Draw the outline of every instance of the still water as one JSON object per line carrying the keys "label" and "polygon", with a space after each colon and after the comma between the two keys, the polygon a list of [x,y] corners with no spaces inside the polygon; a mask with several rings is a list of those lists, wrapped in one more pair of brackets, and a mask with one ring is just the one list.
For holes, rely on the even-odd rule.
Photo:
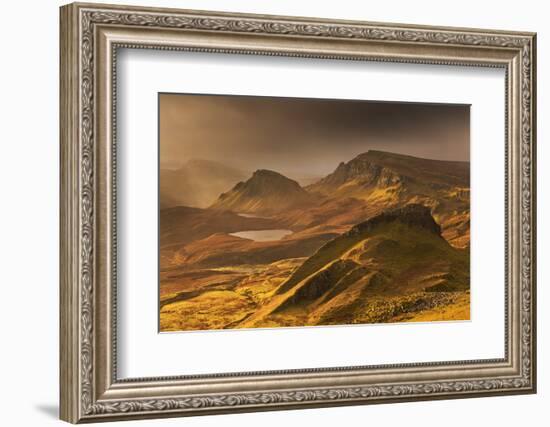
{"label": "still water", "polygon": [[260,242],[265,241],[275,241],[279,240],[288,235],[292,234],[292,230],[280,229],[272,229],[268,230],[258,230],[242,231],[229,234],[241,238],[242,238]]}

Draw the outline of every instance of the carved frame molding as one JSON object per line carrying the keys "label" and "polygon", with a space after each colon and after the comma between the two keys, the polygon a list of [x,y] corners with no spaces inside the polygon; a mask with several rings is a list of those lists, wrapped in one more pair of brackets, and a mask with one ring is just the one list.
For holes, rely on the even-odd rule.
{"label": "carved frame molding", "polygon": [[[474,396],[504,393],[533,393],[536,387],[535,290],[535,34],[342,21],[336,22],[312,19],[83,4],[71,4],[61,9],[61,339],[61,418],[73,422],[215,413]],[[116,50],[122,47],[309,57],[321,58],[504,67],[507,71],[507,159],[509,212],[506,237],[511,246],[507,311],[506,356],[503,360],[455,362],[396,366],[342,368],[233,375],[223,374],[198,378],[165,378],[122,381],[116,379],[116,299],[116,287],[105,289],[102,279],[107,274],[116,278],[116,233],[106,237],[106,230],[112,231],[116,220],[116,190],[112,177],[116,169],[116,155],[113,150],[116,127]],[[349,374],[365,374],[365,382],[357,381],[342,387],[335,377]],[[249,385],[271,375],[279,382],[270,388]],[[200,392],[185,392],[186,381],[211,387]],[[218,46],[212,43],[211,35],[224,35]],[[430,379],[415,380],[413,375],[429,375]],[[191,36],[193,40],[182,43],[173,40]],[[284,387],[285,379],[291,379],[295,385]],[[239,392],[239,380],[249,382]],[[112,140],[105,146],[102,139]],[[225,391],[228,383],[233,391]],[[369,375],[377,377],[371,383]]]}

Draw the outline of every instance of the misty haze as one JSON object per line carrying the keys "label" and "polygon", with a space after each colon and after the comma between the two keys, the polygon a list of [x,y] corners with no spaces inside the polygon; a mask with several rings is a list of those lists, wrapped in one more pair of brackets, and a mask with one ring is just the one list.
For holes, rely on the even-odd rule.
{"label": "misty haze", "polygon": [[159,94],[160,141],[160,330],[169,331],[456,320],[470,319],[470,222],[469,105],[426,104],[214,95]]}

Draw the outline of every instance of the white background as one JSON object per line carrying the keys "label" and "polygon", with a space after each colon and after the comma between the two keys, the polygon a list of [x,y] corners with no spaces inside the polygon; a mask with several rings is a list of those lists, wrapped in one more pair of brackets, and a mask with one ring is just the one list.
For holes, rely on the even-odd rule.
{"label": "white background", "polygon": [[[144,50],[121,50],[118,59],[117,125],[118,139],[118,238],[117,284],[119,323],[119,376],[123,378],[292,369],[499,358],[504,357],[504,96],[504,69],[321,60],[294,58],[220,55]],[[471,234],[471,292],[472,304],[471,321],[459,322],[371,325],[169,333],[158,334],[157,251],[158,239],[157,100],[159,92],[202,93],[307,97],[466,104],[471,104]],[[492,174],[485,174],[487,163],[492,163]],[[219,348],[231,349],[219,357]]]}
{"label": "white background", "polygon": [[[2,105],[0,171],[2,209],[0,213],[0,282],[1,286],[0,309],[2,348],[0,355],[1,424],[10,425],[40,426],[57,424],[58,378],[58,145],[58,8],[60,1],[8,2],[3,5],[2,38],[2,56],[0,101]],[[547,367],[550,351],[546,325],[550,320],[549,310],[545,307],[550,298],[545,283],[549,281],[550,267],[544,261],[550,254],[549,232],[550,196],[547,190],[550,174],[543,166],[550,161],[550,152],[544,142],[549,137],[547,124],[539,120],[538,136],[539,141],[539,274],[539,395],[500,397],[477,399],[245,414],[188,419],[130,422],[123,425],[177,425],[200,426],[231,425],[248,426],[313,425],[320,426],[370,424],[426,426],[511,425],[546,425],[548,416],[550,378]],[[321,17],[538,31],[539,118],[550,116],[546,75],[550,74],[548,14],[542,2],[524,0],[520,2],[498,1],[484,2],[464,0],[458,3],[427,1],[359,2],[352,0],[306,2],[294,0],[282,0],[263,2],[230,0],[142,1],[134,0],[135,4]]]}

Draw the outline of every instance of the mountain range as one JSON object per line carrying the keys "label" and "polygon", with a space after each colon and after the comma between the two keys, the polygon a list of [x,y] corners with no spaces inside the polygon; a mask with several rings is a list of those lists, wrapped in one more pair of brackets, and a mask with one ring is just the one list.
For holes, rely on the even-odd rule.
{"label": "mountain range", "polygon": [[457,247],[466,247],[469,243],[469,163],[423,159],[405,155],[371,150],[358,156],[346,163],[341,162],[333,172],[315,183],[303,188],[296,182],[274,171],[258,170],[247,180],[240,181],[230,190],[220,195],[210,208],[277,218],[279,222],[293,229],[333,226],[349,227],[369,217],[388,209],[415,203],[430,207],[432,215],[442,225],[442,232],[446,239]]}
{"label": "mountain range", "polygon": [[[432,160],[378,151],[369,151],[338,165],[332,173],[305,187],[275,171],[260,169],[244,178],[228,170],[213,172],[216,167],[211,162],[201,176],[204,180],[207,174],[226,177],[226,187],[214,197],[209,193],[210,204],[201,207],[177,206],[160,210],[161,306],[161,330],[169,330],[288,326],[430,320],[469,319],[469,163]],[[274,241],[255,241],[238,233],[284,228],[286,236]]]}
{"label": "mountain range", "polygon": [[469,241],[469,199],[470,193],[469,162],[457,162],[423,159],[405,155],[371,150],[358,156],[346,163],[340,163],[334,172],[307,188],[309,192],[322,194],[327,197],[340,199],[351,198],[360,200],[369,206],[371,215],[392,207],[403,206],[410,203],[417,203],[430,207],[431,212],[442,227],[444,236],[457,247],[465,247]]}

